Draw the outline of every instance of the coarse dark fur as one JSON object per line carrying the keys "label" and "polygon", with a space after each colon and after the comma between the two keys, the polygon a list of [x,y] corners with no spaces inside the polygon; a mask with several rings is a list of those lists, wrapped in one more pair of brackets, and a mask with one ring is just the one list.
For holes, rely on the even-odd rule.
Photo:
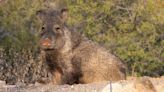
{"label": "coarse dark fur", "polygon": [[93,42],[89,40],[78,32],[74,30],[72,30],[67,26],[65,22],[67,18],[67,9],[63,9],[60,11],[51,9],[47,9],[45,10],[41,10],[37,12],[37,14],[41,20],[43,24],[42,29],[40,40],[40,46],[45,53],[45,58],[51,72],[54,76],[53,80],[52,80],[54,84],[64,84],[85,83],[99,82],[106,81],[113,81],[122,80],[126,78],[125,71],[125,67],[123,63],[115,56],[111,54],[104,48]]}

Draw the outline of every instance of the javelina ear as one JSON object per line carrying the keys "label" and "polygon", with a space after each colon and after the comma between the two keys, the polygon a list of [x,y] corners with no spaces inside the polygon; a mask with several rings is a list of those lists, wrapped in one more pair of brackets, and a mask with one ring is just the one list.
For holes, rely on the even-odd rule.
{"label": "javelina ear", "polygon": [[61,17],[64,23],[67,19],[68,17],[68,9],[62,9],[61,12]]}
{"label": "javelina ear", "polygon": [[44,18],[46,14],[45,10],[40,10],[36,12],[36,15],[42,20],[44,20]]}

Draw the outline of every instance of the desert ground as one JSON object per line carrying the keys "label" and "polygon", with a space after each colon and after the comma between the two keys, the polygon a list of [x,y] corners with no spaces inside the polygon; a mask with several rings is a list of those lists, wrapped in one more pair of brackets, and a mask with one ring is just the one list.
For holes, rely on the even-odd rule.
{"label": "desert ground", "polygon": [[[85,84],[67,85],[62,85],[44,84],[40,84],[38,83],[26,85],[21,83],[17,83],[16,85],[6,85],[4,81],[0,81],[0,92],[164,92],[164,76],[156,78],[146,77],[139,77],[141,78],[135,77],[128,77],[127,80],[123,80],[116,82],[103,82],[99,83]],[[152,86],[151,84],[152,82]]]}

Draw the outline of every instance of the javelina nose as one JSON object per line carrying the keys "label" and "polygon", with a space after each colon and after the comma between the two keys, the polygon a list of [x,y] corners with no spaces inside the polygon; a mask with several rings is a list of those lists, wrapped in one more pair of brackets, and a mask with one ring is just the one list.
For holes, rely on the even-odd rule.
{"label": "javelina nose", "polygon": [[51,47],[51,43],[52,41],[48,38],[44,38],[46,39],[42,39],[41,38],[40,43],[43,48],[50,48]]}

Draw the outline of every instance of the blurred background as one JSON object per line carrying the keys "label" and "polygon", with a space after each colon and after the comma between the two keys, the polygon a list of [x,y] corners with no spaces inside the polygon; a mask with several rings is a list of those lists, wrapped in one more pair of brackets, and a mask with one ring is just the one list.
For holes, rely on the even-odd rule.
{"label": "blurred background", "polygon": [[156,77],[164,75],[164,0],[0,0],[0,80],[6,80],[8,84],[13,84],[16,82],[34,83],[38,78],[50,76],[46,71],[46,67],[42,61],[42,60],[38,44],[39,33],[41,25],[36,15],[36,11],[45,8],[52,8],[56,9],[69,8],[69,18],[67,22],[69,26],[74,27],[78,31],[85,35],[91,40],[96,42],[105,47],[112,53],[119,57],[122,61],[126,63],[128,67],[128,71],[127,72],[129,76],[152,76]]}

